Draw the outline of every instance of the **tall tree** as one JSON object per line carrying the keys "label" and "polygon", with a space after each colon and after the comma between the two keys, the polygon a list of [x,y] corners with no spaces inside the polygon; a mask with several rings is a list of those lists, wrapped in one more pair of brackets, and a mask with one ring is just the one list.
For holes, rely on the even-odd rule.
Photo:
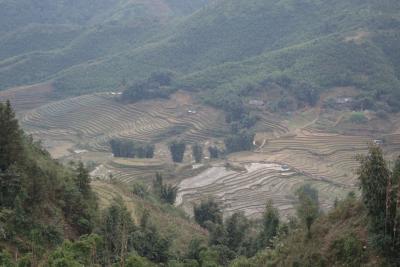
{"label": "tall tree", "polygon": [[156,178],[153,182],[153,187],[154,193],[164,202],[173,205],[175,202],[177,194],[178,188],[178,187],[172,185],[164,184],[162,176],[160,173],[156,173]]}
{"label": "tall tree", "polygon": [[273,244],[272,239],[277,236],[278,232],[279,224],[280,224],[279,213],[277,209],[273,207],[273,202],[269,201],[266,206],[266,209],[263,215],[263,227],[259,237],[259,246],[260,248],[271,247]]}
{"label": "tall tree", "polygon": [[203,155],[203,149],[201,145],[197,143],[195,143],[192,147],[192,155],[196,163],[201,163]]}
{"label": "tall tree", "polygon": [[299,203],[297,207],[297,211],[298,217],[302,220],[306,227],[307,231],[307,237],[311,239],[311,227],[314,222],[317,218],[319,214],[319,208],[318,191],[312,188],[310,185],[306,184],[298,189],[296,193],[298,197]]}
{"label": "tall tree", "polygon": [[13,164],[14,164],[21,159],[23,147],[22,142],[22,133],[19,127],[17,119],[15,118],[15,114],[11,106],[10,101],[8,101],[4,104],[0,103],[0,171],[4,171]]}
{"label": "tall tree", "polygon": [[79,162],[79,164],[77,170],[76,183],[80,192],[85,196],[87,196],[90,191],[90,181],[91,181],[89,173],[82,162]]}
{"label": "tall tree", "polygon": [[202,200],[200,204],[194,206],[194,217],[197,223],[203,227],[206,227],[206,222],[209,221],[216,224],[221,224],[222,222],[222,216],[223,218],[222,212],[217,202],[216,203],[213,199],[209,199],[207,200]]}
{"label": "tall tree", "polygon": [[20,129],[14,112],[9,101],[7,101],[6,104],[0,103],[0,206],[10,208],[12,208],[16,197],[20,191],[22,186],[22,178],[17,165],[22,163],[24,158],[23,148],[22,133]]}
{"label": "tall tree", "polygon": [[398,251],[400,248],[400,157],[398,157],[395,164],[392,175],[393,191],[394,192],[393,197],[393,207],[394,205],[393,212],[393,221],[394,219],[393,226],[393,243],[394,249]]}
{"label": "tall tree", "polygon": [[10,167],[13,164],[17,163],[17,161],[21,161],[23,155],[22,132],[19,127],[17,119],[15,118],[15,114],[13,110],[9,101],[4,104],[0,103],[0,171],[4,171]]}
{"label": "tall tree", "polygon": [[376,234],[376,237],[382,240],[386,239],[385,234],[386,222],[385,218],[387,218],[387,192],[388,182],[391,174],[383,157],[382,149],[379,146],[370,144],[369,153],[365,156],[359,156],[360,166],[358,172],[361,190],[362,190],[362,199],[367,209],[370,225],[372,232]]}
{"label": "tall tree", "polygon": [[250,225],[248,220],[244,215],[243,213],[234,213],[233,215],[228,218],[225,222],[225,227],[227,235],[227,246],[232,250],[236,252],[240,252],[239,251],[242,246],[247,234],[248,234],[248,230]]}
{"label": "tall tree", "polygon": [[185,143],[181,141],[173,140],[169,145],[169,147],[173,161],[179,163],[183,161],[183,159],[186,147]]}

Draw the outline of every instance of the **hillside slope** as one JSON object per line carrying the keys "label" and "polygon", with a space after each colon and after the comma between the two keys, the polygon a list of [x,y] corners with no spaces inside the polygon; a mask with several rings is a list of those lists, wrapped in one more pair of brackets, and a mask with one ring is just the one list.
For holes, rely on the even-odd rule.
{"label": "hillside slope", "polygon": [[[37,34],[26,34],[35,48],[38,44],[38,39],[48,38],[47,52],[25,50],[18,45],[22,40],[19,34],[10,33],[1,38],[0,60],[0,80],[3,88],[19,84],[36,82],[56,78],[58,90],[64,93],[77,93],[115,88],[124,80],[131,81],[139,80],[157,70],[164,69],[174,70],[179,78],[177,86],[192,89],[233,89],[237,91],[250,84],[264,87],[271,81],[304,81],[310,86],[322,89],[337,86],[355,86],[368,92],[381,91],[398,97],[399,79],[400,6],[397,0],[374,1],[344,0],[336,1],[271,1],[252,0],[248,1],[215,1],[198,10],[206,1],[197,0],[183,6],[181,1],[153,1],[152,5],[139,5],[139,1],[126,1],[107,8],[96,16],[87,20],[87,25],[93,25],[82,30],[62,24],[50,34],[41,27],[31,25],[29,29],[36,29]],[[66,46],[59,45],[60,39],[65,39]],[[27,32],[25,28],[18,28],[19,33]],[[392,106],[396,106],[397,101],[391,98]]]}
{"label": "hillside slope", "polygon": [[2,88],[17,85],[35,83],[39,81],[51,79],[57,73],[73,66],[97,60],[136,47],[152,36],[155,31],[175,18],[191,13],[205,4],[208,0],[194,0],[190,1],[172,0],[160,0],[144,1],[140,0],[86,1],[75,1],[67,3],[63,1],[44,1],[40,2],[29,0],[15,2],[7,0],[2,0],[0,4],[0,79]]}

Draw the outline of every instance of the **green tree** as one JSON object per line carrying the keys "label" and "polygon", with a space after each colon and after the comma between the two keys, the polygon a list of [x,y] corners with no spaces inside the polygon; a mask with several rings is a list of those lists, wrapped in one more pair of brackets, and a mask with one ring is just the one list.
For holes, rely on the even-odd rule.
{"label": "green tree", "polygon": [[243,130],[236,134],[231,135],[225,138],[224,141],[226,149],[229,153],[237,152],[242,151],[246,151],[251,150],[253,146],[253,142],[255,134],[252,132],[247,131]]}
{"label": "green tree", "polygon": [[215,224],[221,224],[222,222],[222,212],[217,202],[216,203],[213,199],[209,199],[207,200],[202,200],[200,204],[194,206],[194,217],[197,223],[203,227],[206,227],[206,222],[209,221]]}
{"label": "green tree", "polygon": [[236,252],[240,252],[244,242],[248,234],[248,231],[250,227],[250,223],[248,219],[245,217],[243,213],[235,213],[227,219],[224,223],[227,235],[227,247],[232,250]]}
{"label": "green tree", "polygon": [[79,162],[78,169],[77,167],[76,183],[79,190],[84,196],[87,196],[90,192],[90,181],[91,181],[89,173],[82,162]]}
{"label": "green tree", "polygon": [[11,255],[6,251],[5,250],[0,252],[0,266],[9,267],[15,267],[17,266],[13,263]]}
{"label": "green tree", "polygon": [[103,216],[100,232],[104,239],[105,253],[109,263],[118,262],[116,261],[124,262],[126,258],[128,251],[130,251],[129,246],[129,239],[131,235],[135,230],[135,226],[132,220],[131,215],[124,204],[121,198],[117,198],[109,208],[105,212]]}
{"label": "green tree", "polygon": [[297,194],[299,203],[297,207],[297,212],[298,216],[303,222],[306,227],[307,231],[307,237],[311,239],[311,227],[312,225],[319,215],[319,208],[318,191],[314,189],[308,184],[306,184],[299,188],[296,193]]}
{"label": "green tree", "polygon": [[263,215],[262,225],[263,227],[260,233],[259,240],[259,248],[272,247],[273,245],[273,239],[277,236],[280,222],[279,215],[279,213],[277,209],[273,207],[273,202],[269,201],[266,206],[266,209]]}
{"label": "green tree", "polygon": [[171,185],[164,184],[162,176],[160,173],[156,173],[156,178],[153,182],[153,187],[154,193],[164,202],[173,205],[175,202],[177,194],[178,188],[178,187]]}
{"label": "green tree", "polygon": [[365,156],[359,156],[360,166],[358,172],[363,202],[367,208],[370,227],[371,231],[375,236],[375,240],[379,247],[385,247],[385,244],[388,237],[387,234],[388,207],[387,196],[388,182],[390,178],[390,171],[383,157],[382,149],[379,146],[370,144],[369,153]]}
{"label": "green tree", "polygon": [[173,161],[179,163],[183,161],[184,154],[186,149],[186,145],[184,142],[175,140],[169,144],[169,148]]}
{"label": "green tree", "polygon": [[394,216],[393,217],[394,221],[393,226],[393,238],[394,250],[399,250],[400,248],[400,157],[398,157],[395,164],[393,171],[392,177],[393,185],[393,192],[395,192],[394,201],[393,200],[394,205],[393,212]]}
{"label": "green tree", "polygon": [[213,147],[211,146],[209,147],[208,148],[209,154],[211,159],[215,159],[219,157],[219,152],[220,154],[218,147],[213,146]]}
{"label": "green tree", "polygon": [[4,104],[0,103],[0,171],[5,171],[12,165],[18,162],[21,162],[24,155],[23,151],[22,136],[22,132],[19,127],[17,119],[9,101]]}
{"label": "green tree", "polygon": [[193,146],[192,144],[192,155],[195,160],[196,163],[201,163],[203,155],[203,149],[201,145],[197,143],[196,142]]}

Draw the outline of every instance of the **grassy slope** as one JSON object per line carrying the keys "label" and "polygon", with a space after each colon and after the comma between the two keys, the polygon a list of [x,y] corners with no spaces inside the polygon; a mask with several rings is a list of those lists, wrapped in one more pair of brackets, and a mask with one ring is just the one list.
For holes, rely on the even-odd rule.
{"label": "grassy slope", "polygon": [[126,185],[112,184],[100,181],[92,181],[92,187],[99,197],[100,208],[102,209],[110,205],[112,199],[120,195],[136,223],[139,223],[144,210],[148,210],[150,214],[150,220],[161,232],[165,236],[173,238],[172,250],[177,252],[179,254],[185,253],[190,242],[194,238],[207,239],[207,232],[195,223],[189,220],[183,211],[169,205],[164,205],[159,203],[150,196],[146,199],[142,199],[131,194],[126,190]]}
{"label": "grassy slope", "polygon": [[[311,239],[306,239],[305,229],[298,229],[293,231],[287,236],[278,241],[274,250],[268,250],[253,258],[251,261],[255,266],[384,266],[383,259],[379,257],[377,251],[368,245],[368,234],[366,222],[366,212],[364,207],[359,201],[352,199],[347,199],[339,204],[339,206],[325,215],[323,215],[312,225],[312,235]],[[347,239],[347,244],[342,246],[338,245],[338,241]],[[242,266],[240,264],[232,266]]]}

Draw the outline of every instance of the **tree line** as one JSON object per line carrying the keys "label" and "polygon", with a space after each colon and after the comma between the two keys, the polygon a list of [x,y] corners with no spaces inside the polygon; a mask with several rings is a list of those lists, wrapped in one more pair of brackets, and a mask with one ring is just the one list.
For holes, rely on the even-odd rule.
{"label": "tree line", "polygon": [[147,143],[143,143],[135,142],[130,140],[112,139],[110,142],[111,149],[113,154],[115,157],[136,158],[153,158],[154,154],[155,146],[151,144]]}

